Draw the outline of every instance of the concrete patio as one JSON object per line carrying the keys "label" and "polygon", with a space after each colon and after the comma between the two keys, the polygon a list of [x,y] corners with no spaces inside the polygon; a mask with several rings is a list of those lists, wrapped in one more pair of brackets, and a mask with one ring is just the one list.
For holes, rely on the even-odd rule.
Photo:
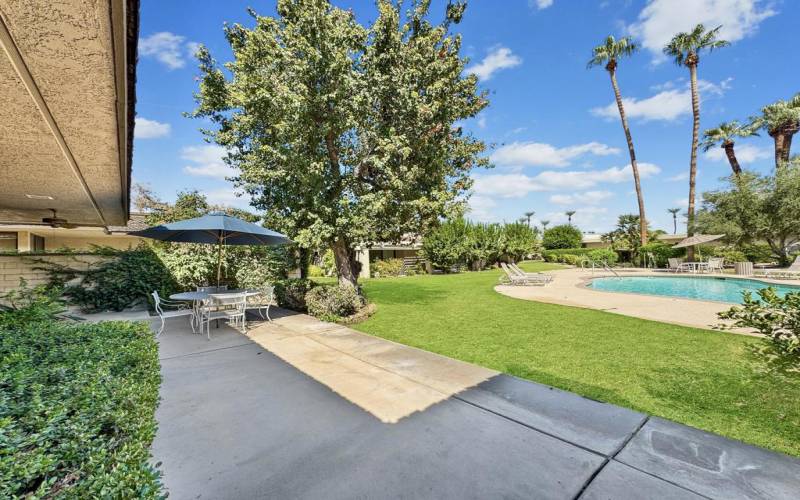
{"label": "concrete patio", "polygon": [[170,498],[550,498],[558,499],[643,498],[796,498],[800,487],[800,460],[744,444],[678,424],[379,339],[305,316],[278,310],[272,323],[253,324],[247,336],[225,326],[212,330],[212,340],[191,333],[185,318],[171,319],[159,342],[163,378],[158,416],[159,428],[153,447],[154,462],[159,462]]}

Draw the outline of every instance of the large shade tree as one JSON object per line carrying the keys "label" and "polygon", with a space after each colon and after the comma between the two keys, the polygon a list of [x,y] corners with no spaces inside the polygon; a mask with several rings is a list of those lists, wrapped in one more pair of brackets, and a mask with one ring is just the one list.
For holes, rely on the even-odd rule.
{"label": "large shade tree", "polygon": [[638,203],[641,241],[641,245],[647,244],[647,222],[643,195],[633,141],[624,108],[623,101],[616,77],[616,71],[619,59],[630,56],[638,50],[638,46],[634,43],[630,37],[624,37],[618,40],[609,35],[603,43],[592,50],[592,57],[588,63],[588,67],[603,65],[609,74],[629,152],[630,160]]}
{"label": "large shade tree", "polygon": [[[697,161],[697,151],[699,138],[700,118],[700,107],[697,78],[697,69],[700,59],[700,54],[705,51],[709,51],[729,45],[729,42],[717,39],[722,26],[707,31],[703,24],[697,24],[692,31],[677,33],[663,49],[664,53],[672,58],[678,66],[686,66],[690,73],[690,84],[693,118],[692,140],[691,144],[689,182],[689,190],[687,216],[687,235],[692,236],[694,232]],[[694,256],[694,248],[690,246],[687,250],[687,259],[692,260]]]}
{"label": "large shade tree", "polygon": [[800,129],[800,92],[788,100],[779,100],[762,108],[761,115],[752,119],[755,125],[766,130],[769,136],[773,138],[774,146],[775,167],[777,168],[788,163],[790,158],[792,141],[793,137]]}
{"label": "large shade tree", "polygon": [[356,247],[378,241],[397,241],[406,233],[423,233],[443,216],[463,211],[472,168],[488,165],[482,142],[465,133],[456,123],[479,113],[487,105],[486,94],[478,90],[476,76],[462,74],[467,60],[459,55],[462,39],[449,31],[450,24],[459,22],[466,6],[461,2],[450,2],[439,25],[429,21],[429,1],[415,1],[405,13],[401,2],[377,1],[377,18],[371,26],[359,25],[352,12],[333,7],[327,0],[278,0],[276,17],[254,15],[253,29],[237,24],[224,28],[234,59],[220,68],[205,47],[198,52],[202,74],[194,116],[210,119],[215,126],[206,132],[211,139],[227,149],[226,161],[238,169],[237,185],[252,197],[251,205],[265,212],[266,222],[306,247],[332,247],[341,285],[357,284]]}
{"label": "large shade tree", "polygon": [[734,175],[740,175],[742,171],[741,167],[735,155],[735,140],[739,138],[745,138],[758,135],[756,128],[752,125],[742,124],[735,120],[734,121],[722,123],[716,127],[704,131],[703,138],[702,147],[704,151],[708,151],[712,148],[718,145],[724,150]]}

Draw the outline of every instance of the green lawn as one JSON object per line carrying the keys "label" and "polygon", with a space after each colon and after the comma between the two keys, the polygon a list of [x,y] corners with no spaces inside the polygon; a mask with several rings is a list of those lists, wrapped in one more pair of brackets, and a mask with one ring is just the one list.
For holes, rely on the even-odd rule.
{"label": "green lawn", "polygon": [[[751,337],[664,324],[597,311],[512,299],[492,291],[500,271],[364,280],[367,297],[378,306],[374,316],[354,328],[364,332],[484,366],[594,398],[674,420],[757,445],[800,456],[800,376],[768,372],[764,363],[751,350],[762,342]],[[525,266],[529,270],[546,270],[556,266],[531,262]]]}

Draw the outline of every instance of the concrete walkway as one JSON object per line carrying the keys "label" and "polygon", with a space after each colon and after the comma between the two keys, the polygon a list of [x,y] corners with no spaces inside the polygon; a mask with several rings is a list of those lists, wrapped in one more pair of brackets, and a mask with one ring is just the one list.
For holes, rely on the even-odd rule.
{"label": "concrete walkway", "polygon": [[[731,304],[718,302],[628,293],[620,293],[595,290],[585,286],[593,278],[614,276],[604,271],[594,272],[578,268],[570,268],[565,270],[547,271],[556,277],[548,286],[521,286],[499,285],[494,288],[497,292],[514,298],[593,309],[645,319],[705,329],[710,329],[721,323],[716,313],[730,309]],[[670,274],[645,270],[638,270],[634,272],[619,272],[623,276],[694,276],[685,274]],[[783,284],[800,285],[799,280],[769,280],[765,279],[761,281]],[[735,333],[751,333],[742,329],[735,329]],[[728,275],[721,275],[730,278],[736,276]]]}
{"label": "concrete walkway", "polygon": [[795,498],[800,488],[800,461],[674,423],[375,338],[302,315],[279,311],[273,323],[255,325],[246,336],[224,326],[212,330],[212,341],[191,333],[184,317],[172,319],[160,341],[162,373],[161,404],[157,412],[159,429],[153,445],[154,461],[160,463],[171,499],[196,498],[551,498],[555,499],[648,498]]}

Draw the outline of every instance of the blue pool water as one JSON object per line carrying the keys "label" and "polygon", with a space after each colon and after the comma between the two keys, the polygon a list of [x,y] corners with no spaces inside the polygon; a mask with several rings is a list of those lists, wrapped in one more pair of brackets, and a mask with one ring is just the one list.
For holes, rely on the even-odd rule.
{"label": "blue pool water", "polygon": [[[742,303],[742,292],[749,289],[754,295],[757,290],[771,286],[767,283],[755,280],[732,278],[694,277],[671,277],[667,276],[645,277],[628,276],[619,278],[613,277],[593,279],[589,285],[592,289],[607,291],[678,297],[705,300],[738,303]],[[772,285],[777,291],[778,295],[782,296],[790,292],[800,292],[800,286],[778,285]]]}

